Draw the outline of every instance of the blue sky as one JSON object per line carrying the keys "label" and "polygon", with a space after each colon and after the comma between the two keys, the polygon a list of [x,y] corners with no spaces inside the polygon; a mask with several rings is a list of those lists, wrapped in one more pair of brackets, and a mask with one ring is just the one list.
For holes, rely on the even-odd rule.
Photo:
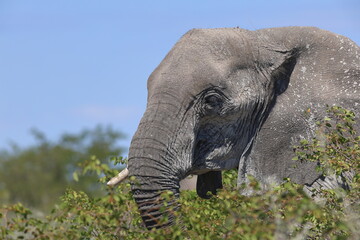
{"label": "blue sky", "polygon": [[346,0],[262,1],[258,0],[246,1],[198,1],[194,0],[170,1],[137,1],[51,0],[0,0],[0,149],[7,148],[11,141],[25,147],[34,143],[30,132],[30,128],[36,128],[44,132],[50,140],[55,140],[64,132],[75,133],[84,128],[91,128],[98,124],[109,124],[127,135],[127,139],[120,144],[127,147],[144,111],[146,103],[146,82],[149,75],[179,38],[191,28],[239,27],[252,30],[269,27],[290,26],[315,26],[347,36],[360,45],[360,0]]}

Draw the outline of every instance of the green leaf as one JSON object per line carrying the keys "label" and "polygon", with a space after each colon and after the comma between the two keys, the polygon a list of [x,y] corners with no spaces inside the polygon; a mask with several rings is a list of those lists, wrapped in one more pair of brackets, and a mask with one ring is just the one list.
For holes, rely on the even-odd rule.
{"label": "green leaf", "polygon": [[79,180],[78,173],[76,172],[77,171],[73,172],[73,178],[77,183]]}

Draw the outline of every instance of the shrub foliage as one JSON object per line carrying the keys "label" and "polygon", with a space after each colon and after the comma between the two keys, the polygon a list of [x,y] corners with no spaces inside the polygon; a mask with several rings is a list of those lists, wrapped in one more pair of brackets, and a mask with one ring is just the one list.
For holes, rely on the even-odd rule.
{"label": "shrub foliage", "polygon": [[[321,163],[319,170],[326,175],[335,174],[341,177],[346,172],[351,172],[354,177],[348,183],[350,189],[320,190],[321,201],[315,201],[304,193],[302,186],[293,183],[287,178],[283,184],[265,192],[261,190],[259,183],[250,177],[250,184],[241,188],[251,188],[255,194],[251,196],[242,196],[236,184],[237,172],[233,170],[223,173],[224,189],[208,200],[200,199],[194,191],[182,191],[180,201],[181,209],[173,214],[177,215],[178,223],[168,228],[148,231],[144,227],[131,194],[129,181],[137,181],[131,178],[115,188],[105,187],[105,182],[118,171],[111,168],[113,164],[102,162],[94,156],[81,164],[81,169],[74,174],[75,177],[92,173],[98,176],[99,184],[106,188],[106,194],[100,197],[90,197],[85,192],[68,189],[61,199],[61,204],[57,205],[48,216],[40,218],[33,215],[30,210],[19,204],[4,206],[0,209],[0,239],[169,239],[356,239],[360,238],[360,223],[359,192],[360,182],[359,161],[360,157],[359,138],[354,128],[354,113],[338,107],[328,109],[328,117],[319,123],[319,136],[310,141],[304,140],[294,149],[296,156],[293,160],[304,161],[316,161]],[[164,192],[162,196],[165,200],[172,201],[172,194]],[[124,159],[116,158],[114,163],[124,163]]]}

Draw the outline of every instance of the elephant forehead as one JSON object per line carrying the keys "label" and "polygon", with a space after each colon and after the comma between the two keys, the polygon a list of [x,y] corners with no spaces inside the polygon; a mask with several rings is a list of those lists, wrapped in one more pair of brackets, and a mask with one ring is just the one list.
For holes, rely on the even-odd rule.
{"label": "elephant forehead", "polygon": [[210,68],[205,69],[203,68],[197,68],[192,71],[187,73],[182,72],[172,71],[154,77],[154,78],[148,86],[148,91],[149,97],[157,95],[171,94],[171,95],[180,97],[182,99],[191,98],[197,95],[204,90],[209,88],[216,87],[223,89],[227,89],[227,84],[224,80],[224,76],[215,70]]}
{"label": "elephant forehead", "polygon": [[226,88],[226,83],[224,80],[227,74],[225,65],[228,63],[215,63],[208,59],[204,59],[202,62],[187,60],[180,62],[170,61],[172,60],[163,61],[157,69],[150,75],[148,82],[148,90],[149,94],[156,93],[160,91],[174,91],[179,95],[187,93],[194,96],[204,89],[215,86],[222,88]]}
{"label": "elephant forehead", "polygon": [[204,89],[215,86],[224,89],[230,87],[234,87],[234,76],[239,74],[238,70],[245,70],[240,72],[245,76],[237,76],[236,80],[247,81],[251,78],[245,75],[254,68],[254,54],[251,52],[253,48],[247,31],[240,29],[198,29],[191,31],[184,35],[150,76],[148,82],[148,90],[150,95],[160,92],[175,90],[178,95],[188,94],[194,96]]}

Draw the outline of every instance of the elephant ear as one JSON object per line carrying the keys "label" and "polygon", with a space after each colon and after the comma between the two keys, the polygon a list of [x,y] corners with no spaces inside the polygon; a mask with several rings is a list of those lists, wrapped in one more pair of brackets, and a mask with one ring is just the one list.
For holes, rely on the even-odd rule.
{"label": "elephant ear", "polygon": [[210,192],[214,195],[216,195],[217,190],[223,188],[222,181],[222,176],[221,171],[211,171],[204,174],[202,174],[197,177],[197,181],[196,188],[198,196],[202,198],[207,199],[211,198],[211,194],[207,193]]}
{"label": "elephant ear", "polygon": [[[323,38],[312,32],[308,36],[304,33],[300,39],[296,39],[294,34],[286,34],[286,39],[281,41],[280,30],[273,30],[277,32],[272,37],[277,38],[274,42],[285,43],[290,49],[282,50],[283,43],[276,49],[275,43],[271,48],[263,51],[261,55],[263,62],[272,63],[266,67],[266,71],[274,86],[274,98],[269,104],[264,121],[247,153],[240,159],[239,168],[238,184],[247,183],[247,175],[252,175],[265,185],[279,184],[286,177],[299,184],[312,185],[322,174],[316,170],[318,162],[298,161],[293,161],[294,153],[294,146],[298,145],[301,139],[311,140],[316,135],[317,127],[316,122],[322,120],[326,115],[326,105],[332,105],[342,103],[346,104],[351,105],[356,96],[341,94],[343,90],[349,88],[345,82],[352,80],[352,76],[346,74],[352,70],[347,70],[342,62],[350,63],[354,62],[355,57],[332,51],[334,49],[341,49],[342,45],[336,46],[336,42],[342,42],[335,37],[329,36]],[[328,46],[331,42],[334,46]],[[334,59],[340,59],[335,63]],[[352,50],[347,54],[351,55]]]}
{"label": "elephant ear", "polygon": [[286,91],[288,87],[290,80],[290,78],[296,65],[297,61],[298,51],[284,51],[286,52],[281,52],[282,57],[280,58],[281,60],[277,63],[275,63],[272,67],[271,66],[269,71],[270,73],[271,79],[274,83],[275,95],[279,95]]}

